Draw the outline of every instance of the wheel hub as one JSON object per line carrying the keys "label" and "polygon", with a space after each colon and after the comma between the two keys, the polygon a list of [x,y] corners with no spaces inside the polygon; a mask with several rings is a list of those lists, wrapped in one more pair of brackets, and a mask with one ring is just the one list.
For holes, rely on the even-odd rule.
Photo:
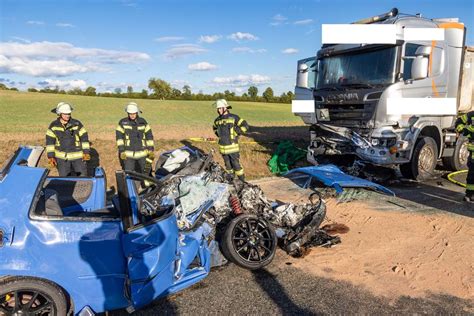
{"label": "wheel hub", "polygon": [[426,171],[431,172],[432,167],[435,159],[433,150],[430,147],[426,146],[421,149],[419,156],[418,167],[423,170]]}
{"label": "wheel hub", "polygon": [[469,157],[469,150],[468,152],[467,146],[468,142],[464,142],[461,146],[459,153],[459,160],[461,165],[466,165],[468,161]]}

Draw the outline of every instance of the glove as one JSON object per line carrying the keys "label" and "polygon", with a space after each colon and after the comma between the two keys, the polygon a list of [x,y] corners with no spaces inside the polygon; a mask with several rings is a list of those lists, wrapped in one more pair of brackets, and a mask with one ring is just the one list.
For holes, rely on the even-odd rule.
{"label": "glove", "polygon": [[57,165],[57,163],[56,158],[52,157],[50,158],[48,158],[49,166],[52,167],[56,167]]}
{"label": "glove", "polygon": [[466,128],[465,127],[462,131],[462,135],[465,136],[469,136],[470,133],[468,129]]}
{"label": "glove", "polygon": [[121,152],[119,155],[121,160],[126,160],[127,157],[125,152]]}
{"label": "glove", "polygon": [[148,153],[148,157],[151,161],[152,160],[156,157],[155,156],[153,151],[149,151]]}
{"label": "glove", "polygon": [[91,159],[91,158],[90,154],[83,154],[83,161],[90,161]]}

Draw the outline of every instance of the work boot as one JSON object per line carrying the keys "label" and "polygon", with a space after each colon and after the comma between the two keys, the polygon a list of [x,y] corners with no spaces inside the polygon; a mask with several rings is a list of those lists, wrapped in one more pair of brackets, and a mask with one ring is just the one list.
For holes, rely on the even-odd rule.
{"label": "work boot", "polygon": [[245,176],[244,175],[240,175],[239,177],[238,175],[239,180],[242,180],[240,181],[245,182]]}
{"label": "work boot", "polygon": [[466,194],[464,198],[464,201],[470,203],[474,203],[474,195],[472,194]]}

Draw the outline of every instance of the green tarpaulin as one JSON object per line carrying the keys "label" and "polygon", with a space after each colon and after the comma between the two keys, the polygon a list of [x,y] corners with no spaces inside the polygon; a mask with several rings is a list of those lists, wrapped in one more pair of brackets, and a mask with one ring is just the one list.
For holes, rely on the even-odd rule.
{"label": "green tarpaulin", "polygon": [[286,172],[299,160],[303,159],[306,155],[306,151],[302,149],[298,148],[290,141],[285,140],[279,143],[275,152],[272,157],[267,164],[271,172],[278,175]]}

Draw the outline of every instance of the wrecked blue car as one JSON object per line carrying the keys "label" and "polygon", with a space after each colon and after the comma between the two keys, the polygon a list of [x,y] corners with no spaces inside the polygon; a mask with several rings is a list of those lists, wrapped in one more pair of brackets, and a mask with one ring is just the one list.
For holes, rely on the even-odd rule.
{"label": "wrecked blue car", "polygon": [[40,147],[20,147],[0,170],[0,315],[64,315],[69,314],[88,315],[125,308],[131,313],[156,299],[182,290],[205,278],[209,273],[211,266],[222,264],[227,258],[245,268],[258,269],[270,263],[275,253],[277,238],[272,225],[260,216],[243,212],[244,205],[240,205],[229,185],[209,180],[209,160],[189,157],[187,163],[195,159],[195,164],[186,164],[196,169],[189,176],[168,172],[158,175],[159,180],[131,172],[117,171],[116,194],[108,192],[104,170],[98,167],[93,177],[49,177],[47,169],[36,167],[44,149]]}

